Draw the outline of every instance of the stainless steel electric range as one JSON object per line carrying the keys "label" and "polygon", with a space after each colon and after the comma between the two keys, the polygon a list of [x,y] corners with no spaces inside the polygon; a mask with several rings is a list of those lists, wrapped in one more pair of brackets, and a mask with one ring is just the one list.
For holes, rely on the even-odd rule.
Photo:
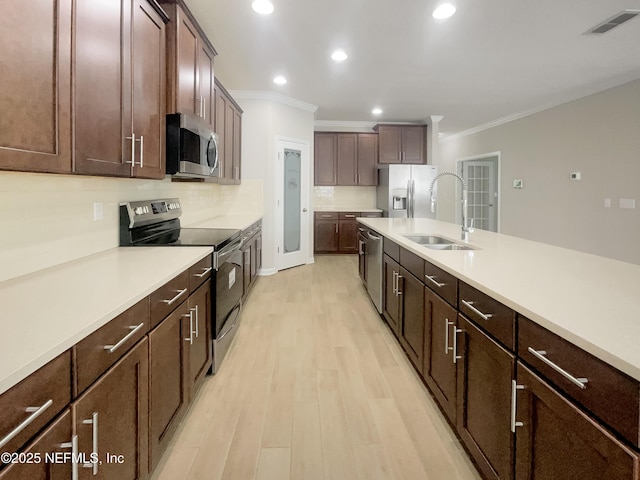
{"label": "stainless steel electric range", "polygon": [[182,228],[179,219],[182,213],[180,202],[177,198],[155,200],[126,202],[120,204],[120,246],[213,246],[213,269],[211,283],[211,315],[213,343],[213,359],[212,374],[217,371],[238,329],[242,305],[243,285],[243,258],[240,249],[242,245],[241,231],[236,229],[194,228]]}

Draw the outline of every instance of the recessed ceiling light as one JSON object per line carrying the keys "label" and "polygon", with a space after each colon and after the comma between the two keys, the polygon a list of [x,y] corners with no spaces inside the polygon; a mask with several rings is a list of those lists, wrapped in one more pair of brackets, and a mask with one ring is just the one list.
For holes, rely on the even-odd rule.
{"label": "recessed ceiling light", "polygon": [[380,107],[376,107],[372,109],[372,114],[377,115],[379,115],[383,113],[383,111]]}
{"label": "recessed ceiling light", "polygon": [[279,85],[283,85],[287,83],[287,79],[283,76],[276,76],[273,80],[273,82]]}
{"label": "recessed ceiling light", "polygon": [[252,3],[252,7],[254,11],[260,14],[267,15],[273,13],[274,7],[270,0],[254,0]]}
{"label": "recessed ceiling light", "polygon": [[331,56],[332,59],[337,62],[341,62],[345,61],[348,57],[348,56],[344,50],[340,49],[338,49],[333,52]]}
{"label": "recessed ceiling light", "polygon": [[456,8],[454,4],[450,2],[446,1],[447,2],[440,3],[434,11],[432,15],[434,19],[439,20],[445,20],[449,18],[456,13]]}

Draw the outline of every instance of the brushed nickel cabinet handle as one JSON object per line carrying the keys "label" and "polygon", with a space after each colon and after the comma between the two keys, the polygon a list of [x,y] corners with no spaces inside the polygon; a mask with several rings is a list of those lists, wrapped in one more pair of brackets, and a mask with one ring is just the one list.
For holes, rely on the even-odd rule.
{"label": "brushed nickel cabinet handle", "polygon": [[131,163],[131,174],[133,175],[135,164],[135,148],[136,138],[135,133],[132,132],[132,134],[130,137],[126,137],[127,140],[131,140],[131,161],[125,163]]}
{"label": "brushed nickel cabinet handle", "polygon": [[568,372],[550,360],[546,356],[547,352],[544,350],[536,350],[531,347],[528,347],[528,351],[537,358],[567,379],[577,386],[582,389],[586,388],[588,382],[588,378],[578,378]]}
{"label": "brushed nickel cabinet handle", "polygon": [[135,140],[140,142],[140,167],[143,168],[144,156],[144,137],[142,134],[139,139]]}
{"label": "brushed nickel cabinet handle", "polygon": [[458,328],[454,326],[453,331],[453,363],[457,365],[457,360],[463,359],[462,358],[462,356],[459,356],[457,350],[458,346],[457,339],[457,334],[462,332],[462,329],[458,329]]}
{"label": "brushed nickel cabinet handle", "polygon": [[473,306],[475,302],[472,301],[462,300],[462,303],[482,318],[482,319],[487,320],[493,316],[493,314],[490,314],[484,313],[479,310]]}
{"label": "brushed nickel cabinet handle", "polygon": [[525,388],[524,385],[518,385],[516,380],[512,380],[512,389],[511,394],[512,392],[511,405],[511,432],[515,433],[517,427],[522,427],[524,424],[521,422],[516,421],[517,405],[517,390],[521,390]]}
{"label": "brushed nickel cabinet handle", "polygon": [[163,300],[161,301],[168,304],[166,305],[170,305],[172,304],[189,289],[185,288],[185,289],[179,290],[175,290],[176,293],[177,291],[177,295],[171,299],[169,300]]}
{"label": "brushed nickel cabinet handle", "polygon": [[71,465],[72,463],[72,471],[71,480],[78,480],[79,471],[78,464],[77,460],[79,455],[78,442],[78,435],[73,435],[70,442],[61,443],[59,446],[61,448],[71,448],[72,452]]}
{"label": "brushed nickel cabinet handle", "polygon": [[25,408],[25,412],[32,413],[0,441],[0,448],[4,447],[7,443],[13,439],[37,418],[46,410],[53,405],[53,399],[49,399],[49,400],[39,407],[29,407]]}
{"label": "brushed nickel cabinet handle", "polygon": [[454,348],[449,346],[449,327],[455,323],[448,320],[450,319],[446,318],[445,319],[445,346],[444,355],[448,355],[449,351],[454,350],[452,349]]}
{"label": "brushed nickel cabinet handle", "polygon": [[212,267],[208,267],[203,269],[202,273],[198,274],[193,274],[194,277],[201,278],[205,276],[211,271],[212,271]]}
{"label": "brushed nickel cabinet handle", "polygon": [[198,305],[196,305],[195,308],[195,334],[196,338],[199,338],[199,312]]}
{"label": "brushed nickel cabinet handle", "polygon": [[193,325],[193,309],[190,309],[189,314],[186,314],[182,316],[184,317],[188,317],[190,322],[189,327],[189,331],[190,335],[188,338],[184,338],[184,340],[189,342],[191,346],[192,344],[193,346],[193,336],[194,332]]}
{"label": "brushed nickel cabinet handle", "polygon": [[425,275],[425,278],[428,280],[437,287],[440,288],[445,286],[447,284],[445,283],[440,283],[435,280],[437,277],[435,276]]}
{"label": "brushed nickel cabinet handle", "polygon": [[356,218],[356,215],[350,214],[345,214],[345,218]]}
{"label": "brushed nickel cabinet handle", "polygon": [[106,345],[102,348],[110,353],[114,352],[118,349],[132,337],[139,330],[144,326],[144,323],[140,323],[139,325],[135,326],[130,326],[128,327],[131,331],[119,341],[113,345]]}
{"label": "brushed nickel cabinet handle", "polygon": [[403,294],[402,290],[401,292],[400,289],[400,280],[404,278],[403,276],[398,274],[397,277],[397,288],[396,295],[399,296]]}
{"label": "brushed nickel cabinet handle", "polygon": [[[93,412],[91,419],[86,419],[82,421],[83,424],[92,426],[92,454],[91,458],[97,458],[98,454],[99,454],[98,449],[98,412]],[[92,473],[94,476],[98,474],[99,463],[97,460],[96,462],[84,463],[82,468],[92,468]]]}

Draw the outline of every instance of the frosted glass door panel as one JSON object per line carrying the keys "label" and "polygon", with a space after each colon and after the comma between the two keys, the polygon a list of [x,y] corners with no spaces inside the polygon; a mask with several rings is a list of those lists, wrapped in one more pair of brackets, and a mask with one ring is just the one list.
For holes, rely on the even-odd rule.
{"label": "frosted glass door panel", "polygon": [[301,219],[300,215],[301,209],[301,152],[297,150],[284,149],[284,230],[283,234],[284,244],[284,253],[290,253],[299,251],[301,247]]}

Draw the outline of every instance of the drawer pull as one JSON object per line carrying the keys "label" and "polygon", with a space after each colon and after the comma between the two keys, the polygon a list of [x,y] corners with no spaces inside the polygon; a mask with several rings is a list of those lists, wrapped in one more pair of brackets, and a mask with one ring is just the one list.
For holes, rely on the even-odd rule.
{"label": "drawer pull", "polygon": [[521,390],[525,388],[524,385],[518,385],[516,380],[512,380],[512,384],[511,413],[511,432],[515,434],[516,427],[520,427],[524,426],[523,422],[519,422],[516,420],[517,408],[517,390]]}
{"label": "drawer pull", "polygon": [[440,283],[435,280],[437,277],[435,276],[425,275],[425,278],[429,280],[432,283],[439,288],[445,287],[446,283]]}
{"label": "drawer pull", "polygon": [[[91,459],[97,459],[98,453],[98,412],[93,412],[91,419],[86,419],[82,421],[82,424],[92,426],[92,454]],[[91,468],[93,476],[98,475],[98,471],[99,461],[92,462],[94,461],[87,463],[83,463],[83,468]]]}
{"label": "drawer pull", "polygon": [[546,351],[542,350],[536,350],[531,347],[528,347],[528,351],[537,358],[570,381],[581,389],[585,389],[588,382],[588,378],[577,378],[566,371],[551,361],[546,357]]}
{"label": "drawer pull", "polygon": [[163,300],[163,302],[168,304],[169,305],[173,304],[176,300],[184,294],[188,290],[186,287],[185,289],[179,290],[175,290],[176,293],[177,291],[177,295],[171,299],[169,300]]}
{"label": "drawer pull", "polygon": [[487,320],[493,316],[493,314],[486,314],[482,312],[473,306],[475,302],[472,301],[462,300],[462,303],[482,318],[482,319]]}
{"label": "drawer pull", "polygon": [[195,332],[194,333],[193,324],[193,316],[194,308],[190,309],[188,314],[183,315],[183,317],[188,317],[189,319],[189,330],[190,336],[187,338],[183,339],[191,344],[189,345],[193,345],[193,336]]}
{"label": "drawer pull", "polygon": [[445,350],[444,352],[445,356],[448,355],[449,351],[453,349],[454,348],[449,346],[449,326],[454,325],[454,322],[449,321],[448,317],[445,320]]}
{"label": "drawer pull", "polygon": [[28,417],[6,436],[0,441],[0,448],[4,447],[7,444],[29,425],[46,410],[53,404],[53,399],[49,399],[49,400],[39,407],[28,407],[24,410],[28,413],[32,414]]}
{"label": "drawer pull", "polygon": [[105,350],[109,351],[109,353],[113,353],[125,343],[139,330],[144,326],[144,323],[140,323],[139,325],[135,326],[130,326],[128,327],[131,331],[124,337],[114,345],[109,345],[103,346]]}
{"label": "drawer pull", "polygon": [[203,269],[202,273],[193,275],[194,277],[201,278],[208,274],[211,270],[212,272],[212,267],[208,267]]}
{"label": "drawer pull", "polygon": [[78,464],[77,460],[79,456],[78,441],[78,436],[74,435],[70,442],[66,442],[59,445],[61,449],[62,448],[71,448],[72,452],[72,456],[71,460],[72,466],[72,473],[71,480],[78,480],[79,471],[78,468]]}
{"label": "drawer pull", "polygon": [[332,215],[323,214],[322,216],[321,214],[321,218],[332,218]]}
{"label": "drawer pull", "polygon": [[344,214],[345,218],[356,218],[356,216],[352,214],[345,214],[345,216]]}
{"label": "drawer pull", "polygon": [[462,333],[463,329],[459,329],[455,326],[454,325],[453,332],[453,346],[452,351],[453,349],[453,363],[457,365],[457,360],[463,359],[462,358],[462,356],[457,355],[458,351],[458,346],[457,335],[458,333]]}

